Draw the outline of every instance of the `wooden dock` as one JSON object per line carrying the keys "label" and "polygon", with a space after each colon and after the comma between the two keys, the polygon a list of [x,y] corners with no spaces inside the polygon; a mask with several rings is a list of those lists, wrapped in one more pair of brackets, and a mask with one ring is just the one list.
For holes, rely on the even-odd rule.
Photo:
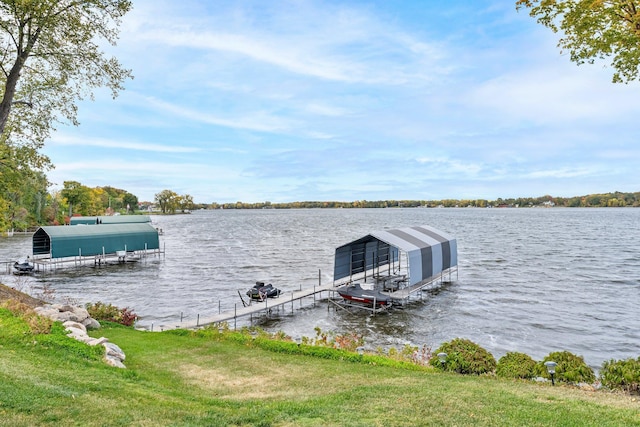
{"label": "wooden dock", "polygon": [[402,288],[396,291],[390,292],[382,292],[388,295],[393,299],[397,301],[404,301],[409,299],[412,294],[419,292],[437,282],[443,283],[445,280],[445,275],[449,275],[449,281],[451,281],[451,276],[453,272],[458,272],[457,266],[446,270],[436,276],[431,277],[429,280],[421,282],[412,286]]}
{"label": "wooden dock", "polygon": [[234,329],[237,319],[262,313],[268,313],[273,309],[282,307],[288,304],[292,304],[292,311],[294,302],[313,296],[315,301],[315,296],[324,292],[333,292],[338,288],[332,283],[325,285],[317,285],[312,288],[304,289],[280,295],[278,298],[268,298],[263,301],[253,301],[248,305],[239,307],[236,305],[233,310],[226,311],[215,315],[205,317],[198,315],[196,322],[166,322],[160,325],[161,329],[192,329],[213,324],[225,322],[234,321]]}
{"label": "wooden dock", "polygon": [[[233,325],[228,325],[236,330],[238,319],[269,314],[272,310],[284,308],[287,304],[291,304],[291,311],[294,312],[294,303],[299,301],[302,306],[302,299],[313,297],[314,302],[318,299],[322,299],[321,294],[324,292],[328,294],[327,300],[342,308],[353,307],[370,311],[375,314],[388,309],[390,305],[379,309],[375,309],[362,305],[351,304],[344,301],[336,302],[334,296],[337,290],[348,283],[331,283],[324,285],[318,284],[310,288],[283,293],[278,298],[267,298],[263,301],[252,300],[250,304],[242,305],[236,304],[233,309],[209,316],[202,316],[198,314],[196,320],[182,321],[171,321],[160,323],[160,330],[175,329],[193,329],[215,324],[233,321]],[[438,281],[443,282],[447,274],[451,281],[451,273],[457,272],[457,268],[451,268],[440,274],[418,284],[391,292],[384,292],[394,299],[394,304],[402,304],[408,302],[411,296]]]}

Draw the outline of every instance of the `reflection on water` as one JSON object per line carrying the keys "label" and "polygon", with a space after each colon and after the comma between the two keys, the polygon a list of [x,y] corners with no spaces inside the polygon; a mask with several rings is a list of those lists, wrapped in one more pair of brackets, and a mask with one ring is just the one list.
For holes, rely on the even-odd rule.
{"label": "reflection on water", "polygon": [[[258,320],[260,325],[272,331],[281,330],[293,336],[315,336],[314,327],[338,333],[354,331],[365,335],[365,341],[371,348],[408,344],[436,346],[455,337],[470,338],[499,357],[508,351],[522,351],[538,359],[552,351],[567,350],[583,356],[594,367],[611,358],[637,357],[640,340],[640,316],[636,307],[640,291],[640,209],[555,209],[419,209],[202,211],[187,215],[152,217],[154,225],[165,230],[161,240],[166,256],[141,262],[66,270],[16,283],[14,276],[1,276],[2,281],[28,289],[52,288],[58,298],[69,298],[82,303],[100,301],[133,308],[141,317],[140,324],[147,327],[185,318],[193,320],[241,305],[238,290],[243,294],[257,279],[273,284],[285,292],[332,281],[334,248],[376,230],[426,224],[450,233],[458,239],[459,276],[452,283],[423,292],[421,299],[400,310],[373,316],[336,310],[321,302],[308,305],[292,314],[289,306],[269,319]],[[31,237],[0,238],[0,261],[13,260],[30,253]]]}

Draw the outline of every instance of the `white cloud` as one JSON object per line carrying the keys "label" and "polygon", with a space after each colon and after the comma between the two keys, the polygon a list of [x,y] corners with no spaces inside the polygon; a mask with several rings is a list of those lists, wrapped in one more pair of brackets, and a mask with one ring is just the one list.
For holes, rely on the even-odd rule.
{"label": "white cloud", "polygon": [[[276,2],[268,5],[268,11],[259,17],[247,17],[241,7],[222,10],[220,15],[188,16],[137,15],[128,26],[129,37],[144,45],[163,46],[168,50],[192,52],[198,50],[203,52],[183,57],[188,61],[206,59],[205,52],[226,52],[292,73],[325,80],[351,83],[396,85],[419,80],[429,81],[450,66],[442,66],[442,59],[446,57],[446,49],[438,44],[417,39],[397,26],[387,24],[364,9],[345,5],[336,6],[323,3],[308,2],[299,4],[289,4],[289,10]],[[215,55],[207,60],[217,61],[221,56]]]}
{"label": "white cloud", "polygon": [[290,120],[259,111],[255,112],[246,113],[240,116],[229,118],[222,118],[216,115],[195,109],[182,106],[154,98],[148,97],[148,107],[165,112],[178,117],[207,124],[232,128],[252,130],[266,132],[283,132],[289,129],[291,126]]}
{"label": "white cloud", "polygon": [[591,177],[603,174],[598,168],[560,168],[562,169],[538,170],[529,172],[522,175],[523,178],[531,179],[548,178],[560,178],[564,179],[568,178]]}
{"label": "white cloud", "polygon": [[200,151],[200,148],[181,146],[170,146],[145,142],[123,141],[118,141],[102,138],[98,138],[74,136],[66,136],[58,134],[49,141],[55,145],[62,146],[91,147],[96,147],[114,149],[123,149],[127,150],[159,152],[172,153],[192,153]]}

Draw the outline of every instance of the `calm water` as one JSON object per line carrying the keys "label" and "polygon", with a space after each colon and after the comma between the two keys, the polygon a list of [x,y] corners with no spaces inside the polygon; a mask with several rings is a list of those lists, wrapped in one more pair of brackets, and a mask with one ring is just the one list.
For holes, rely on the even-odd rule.
{"label": "calm water", "polygon": [[[141,317],[139,325],[158,329],[165,322],[179,320],[181,313],[193,322],[198,314],[203,317],[241,305],[237,290],[243,293],[257,280],[268,281],[286,292],[317,284],[319,272],[323,283],[332,282],[334,249],[341,245],[376,230],[426,224],[454,235],[458,241],[459,272],[453,283],[440,286],[406,308],[373,317],[362,312],[356,315],[329,309],[324,302],[259,322],[260,326],[271,331],[282,330],[293,336],[315,336],[314,327],[338,333],[358,331],[370,348],[427,344],[435,348],[442,342],[458,337],[469,338],[499,357],[508,351],[521,351],[539,360],[551,351],[566,350],[584,356],[587,363],[596,368],[610,358],[621,359],[640,355],[640,209],[420,209],[201,211],[188,215],[152,217],[154,225],[165,230],[161,240],[166,256],[124,266],[86,267],[28,279],[1,276],[0,281],[36,294],[45,286],[54,289],[57,299],[72,299],[79,303],[100,301],[133,308]],[[12,260],[31,253],[31,236],[0,237],[0,261]]]}

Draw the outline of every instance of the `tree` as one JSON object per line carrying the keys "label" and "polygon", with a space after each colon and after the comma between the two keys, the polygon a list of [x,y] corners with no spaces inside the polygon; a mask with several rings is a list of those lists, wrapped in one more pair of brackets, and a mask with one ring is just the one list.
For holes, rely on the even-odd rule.
{"label": "tree", "polygon": [[[22,186],[27,182],[42,181],[40,174],[51,167],[50,159],[39,152],[55,123],[65,120],[76,125],[77,101],[93,97],[92,90],[101,87],[108,87],[115,98],[126,79],[131,77],[130,71],[123,68],[115,58],[106,58],[99,45],[102,40],[115,46],[120,20],[131,8],[131,0],[0,0],[0,196],[12,210],[18,209],[14,202],[23,198]],[[39,219],[42,207],[43,194],[40,190],[36,196],[35,217]]]}
{"label": "tree", "polygon": [[528,8],[532,17],[537,18],[537,22],[563,35],[558,42],[558,47],[569,52],[571,60],[579,65],[587,63],[592,64],[598,59],[612,58],[611,66],[615,69],[612,80],[617,83],[637,80],[639,76],[640,60],[640,1],[629,0],[516,0],[516,9]]}
{"label": "tree", "polygon": [[[69,216],[72,216],[74,208],[78,211],[79,206],[86,205],[90,202],[91,196],[90,194],[91,190],[87,187],[76,181],[65,181],[63,190],[60,192],[63,197],[66,198],[69,204]],[[87,205],[82,208],[86,211],[88,207]]]}
{"label": "tree", "polygon": [[183,213],[189,210],[192,210],[194,206],[193,198],[191,195],[185,194],[187,195],[183,195],[179,196],[178,203],[180,208]]}
{"label": "tree", "polygon": [[[2,84],[2,99],[0,103],[0,135],[8,132],[40,141],[47,137],[50,129],[58,114],[76,125],[76,101],[93,96],[91,90],[105,86],[111,89],[113,98],[123,87],[123,82],[132,75],[130,71],[123,68],[115,58],[106,58],[98,43],[103,40],[115,46],[118,35],[118,26],[121,19],[132,7],[130,0],[0,0],[0,35],[2,54],[0,61]],[[10,116],[13,106],[21,106],[21,114]]]}
{"label": "tree", "polygon": [[174,214],[177,207],[178,194],[170,190],[164,190],[159,193],[155,195],[155,200],[159,205],[162,213],[167,213],[168,211]]}

